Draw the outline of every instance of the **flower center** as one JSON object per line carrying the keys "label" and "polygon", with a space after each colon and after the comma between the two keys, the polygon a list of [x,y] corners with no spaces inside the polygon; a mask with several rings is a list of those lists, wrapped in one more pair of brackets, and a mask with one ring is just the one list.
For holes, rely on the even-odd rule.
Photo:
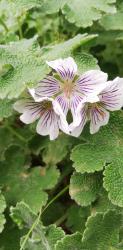
{"label": "flower center", "polygon": [[73,91],[74,87],[74,83],[72,81],[69,80],[65,81],[65,82],[63,86],[63,90],[66,97],[66,98],[70,98],[71,94]]}
{"label": "flower center", "polygon": [[48,110],[52,109],[52,102],[47,100],[44,100],[41,104],[43,108],[43,109]]}
{"label": "flower center", "polygon": [[100,114],[100,117],[101,115],[103,119],[105,117],[105,113],[103,112],[101,103],[88,103],[88,116],[90,112],[90,110],[94,109],[96,111]]}

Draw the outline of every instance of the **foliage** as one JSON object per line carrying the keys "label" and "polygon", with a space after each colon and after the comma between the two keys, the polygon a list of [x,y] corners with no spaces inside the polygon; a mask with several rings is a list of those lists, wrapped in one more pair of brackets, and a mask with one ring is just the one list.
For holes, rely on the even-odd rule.
{"label": "foliage", "polygon": [[[17,99],[27,97],[27,89],[38,84],[46,75],[50,75],[52,69],[45,62],[72,56],[78,67],[78,73],[82,74],[89,70],[100,69],[108,74],[110,80],[118,76],[123,77],[123,5],[122,0],[43,0],[0,0],[0,250],[102,250],[114,250],[123,249],[123,110],[111,112],[109,123],[100,129],[98,133],[90,135],[88,122],[81,135],[77,138],[65,134],[61,132],[56,140],[50,141],[48,137],[36,134],[35,124],[25,125],[20,121],[19,116],[14,110],[13,105]],[[68,119],[71,119],[68,112]]]}

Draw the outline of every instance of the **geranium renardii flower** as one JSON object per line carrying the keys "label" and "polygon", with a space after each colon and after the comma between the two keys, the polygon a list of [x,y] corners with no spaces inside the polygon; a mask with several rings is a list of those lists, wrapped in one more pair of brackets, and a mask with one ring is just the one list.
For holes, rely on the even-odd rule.
{"label": "geranium renardii flower", "polygon": [[81,121],[79,125],[80,126],[74,127],[74,126],[73,122],[70,126],[71,134],[74,136],[78,137],[81,133],[87,121],[90,120],[90,133],[93,134],[97,132],[101,126],[103,126],[107,124],[109,120],[109,115],[110,117],[109,111],[113,111],[122,109],[123,103],[123,78],[116,77],[113,81],[110,81],[105,84],[105,88],[96,96],[95,95],[88,97],[88,99],[86,103],[85,104],[81,103],[78,108],[78,111],[81,116]]}
{"label": "geranium renardii flower", "polygon": [[47,97],[36,98],[35,95],[35,91],[36,90],[32,89],[28,91],[32,94],[26,99],[22,99],[18,101],[14,104],[14,109],[21,113],[20,120],[26,124],[29,124],[39,119],[36,129],[37,133],[38,133],[43,136],[48,135],[50,136],[50,140],[53,140],[57,138],[59,133],[59,129],[60,129],[66,133],[68,133],[68,126],[65,115],[64,115],[59,104],[51,98]]}
{"label": "geranium renardii flower", "polygon": [[50,67],[54,69],[56,73],[56,75],[50,76],[48,76],[42,80],[36,88],[35,90],[37,98],[38,97],[40,97],[45,96],[54,98],[59,104],[61,108],[65,115],[67,115],[69,109],[71,111],[74,123],[74,127],[75,126],[79,125],[81,117],[77,116],[76,111],[80,103],[84,103],[85,102],[87,97],[94,92],[96,94],[95,95],[99,93],[102,88],[103,84],[107,81],[107,74],[99,70],[92,70],[88,71],[82,75],[79,75],[77,70],[77,66],[73,58],[70,57],[65,59],[60,59],[48,62],[47,63]]}

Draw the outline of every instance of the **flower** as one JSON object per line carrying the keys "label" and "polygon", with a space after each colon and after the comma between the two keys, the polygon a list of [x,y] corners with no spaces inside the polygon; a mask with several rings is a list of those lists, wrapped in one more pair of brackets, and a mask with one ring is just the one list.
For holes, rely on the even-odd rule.
{"label": "flower", "polygon": [[105,88],[97,95],[99,96],[94,95],[90,96],[85,104],[81,103],[78,108],[78,111],[81,117],[81,121],[79,125],[80,126],[75,127],[73,123],[70,126],[70,130],[72,135],[78,137],[81,133],[87,121],[90,120],[90,133],[93,134],[97,132],[101,126],[103,126],[107,124],[109,120],[109,115],[110,117],[109,111],[113,111],[122,109],[123,103],[123,78],[116,77],[113,81],[110,81],[105,84]]}
{"label": "flower", "polygon": [[79,125],[81,117],[77,115],[76,111],[80,103],[84,103],[89,95],[93,93],[98,94],[103,87],[103,85],[107,80],[107,74],[99,70],[91,70],[87,72],[82,75],[79,75],[77,71],[77,66],[75,62],[72,57],[69,57],[65,59],[60,59],[48,62],[47,63],[49,66],[55,70],[57,74],[53,76],[48,76],[41,81],[40,81],[39,85],[35,88],[36,97],[40,97],[45,96],[54,98],[60,106],[64,114],[67,116],[68,110],[71,110],[72,115],[73,119],[74,125],[75,126]]}
{"label": "flower", "polygon": [[36,129],[37,133],[43,136],[48,135],[50,136],[50,140],[53,140],[57,138],[59,133],[59,129],[63,130],[64,132],[68,133],[68,126],[64,113],[63,113],[59,104],[51,98],[47,97],[37,98],[35,96],[35,91],[34,89],[30,89],[29,91],[31,95],[26,99],[22,99],[18,101],[14,104],[14,109],[21,113],[20,120],[26,124],[29,124],[39,119]]}

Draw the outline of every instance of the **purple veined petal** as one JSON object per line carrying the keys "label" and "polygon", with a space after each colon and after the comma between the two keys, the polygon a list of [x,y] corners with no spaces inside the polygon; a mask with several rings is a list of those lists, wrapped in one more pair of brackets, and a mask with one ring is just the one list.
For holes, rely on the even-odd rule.
{"label": "purple veined petal", "polygon": [[59,133],[59,118],[54,112],[52,115],[52,124],[51,124],[49,136],[50,136],[50,140],[54,140],[58,137]]}
{"label": "purple veined petal", "polygon": [[[57,114],[61,115],[61,112],[64,113],[65,117],[67,115],[69,108],[69,100],[63,95],[65,94],[60,94],[62,95],[58,95],[55,99],[55,100],[58,105],[55,105],[55,110]],[[60,105],[60,109],[59,107]]]}
{"label": "purple veined petal", "polygon": [[73,119],[73,124],[74,122],[75,126],[78,126],[80,124],[81,118],[81,111],[83,107],[85,102],[86,102],[86,97],[84,95],[80,95],[80,93],[76,91],[75,91],[71,97],[70,102],[70,107]]}
{"label": "purple veined petal", "polygon": [[34,108],[32,108],[27,109],[26,107],[26,109],[22,115],[21,114],[20,119],[23,123],[28,124],[32,123],[37,120],[40,116],[41,108],[39,107],[32,107]]}
{"label": "purple veined petal", "polygon": [[35,97],[37,98],[41,98],[39,97],[45,96],[50,97],[55,95],[59,93],[60,89],[60,85],[58,80],[55,78],[51,76],[48,76],[42,80],[35,89]]}
{"label": "purple veined petal", "polygon": [[43,113],[44,113],[46,108],[45,107],[44,102],[46,101],[47,103],[47,101],[52,103],[53,99],[51,98],[46,97],[42,97],[40,102],[36,102],[31,98],[21,100],[17,101],[14,105],[14,108],[21,113],[24,113],[20,116],[20,120],[25,123],[28,124],[29,124],[35,121],[39,118],[40,118]]}
{"label": "purple veined petal", "polygon": [[26,124],[29,124],[33,122],[39,118],[40,117],[41,107],[31,99],[24,99],[17,101],[14,105],[14,109],[20,113],[24,113],[20,116],[20,120]]}
{"label": "purple veined petal", "polygon": [[73,58],[71,57],[67,57],[69,58],[55,60],[53,61],[47,61],[47,64],[57,72],[63,80],[64,80],[68,79],[73,80],[74,77],[77,72],[77,66]]}
{"label": "purple veined petal", "polygon": [[111,111],[120,110],[122,108],[123,104],[123,78],[120,78],[118,77],[116,78],[112,81],[107,82],[108,85],[107,86],[102,92],[99,96],[100,100],[105,108]]}
{"label": "purple veined petal", "polygon": [[65,133],[69,134],[69,128],[68,123],[66,119],[66,114],[57,100],[56,98],[53,102],[53,107],[54,111],[59,117],[59,122],[58,120],[59,126],[59,128]]}
{"label": "purple veined petal", "polygon": [[102,106],[98,105],[95,107],[91,107],[93,108],[89,109],[90,123],[90,133],[93,134],[99,131],[100,127],[106,125],[108,123],[109,119],[109,112],[105,110]]}
{"label": "purple veined petal", "polygon": [[75,123],[70,124],[69,128],[70,130],[70,134],[75,137],[79,137],[82,132],[85,125],[87,121],[87,111],[86,106],[85,104],[80,113],[81,117],[81,120],[79,125],[75,127]]}
{"label": "purple veined petal", "polygon": [[105,86],[107,79],[108,75],[105,73],[99,70],[91,70],[89,71],[88,71],[81,76],[80,76],[76,82],[76,86],[80,92],[81,92],[87,96],[90,94],[92,94],[94,92],[95,95],[99,94],[105,87],[106,85]]}
{"label": "purple veined petal", "polygon": [[51,140],[52,140],[56,139],[59,133],[58,123],[58,119],[59,119],[57,115],[55,114],[53,110],[48,110],[46,111],[45,111],[43,115],[41,117],[37,125],[36,129],[37,133],[43,136],[49,135]]}

